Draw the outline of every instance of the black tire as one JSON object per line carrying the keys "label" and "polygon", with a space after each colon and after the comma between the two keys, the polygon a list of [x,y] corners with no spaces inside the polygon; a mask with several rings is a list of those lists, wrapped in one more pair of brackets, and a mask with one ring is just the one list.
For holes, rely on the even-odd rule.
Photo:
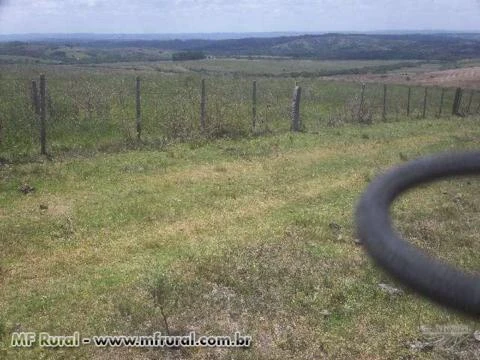
{"label": "black tire", "polygon": [[468,153],[452,153],[422,158],[393,169],[373,181],[367,189],[360,201],[356,210],[357,232],[371,257],[385,270],[403,283],[419,293],[440,304],[476,316],[480,315],[480,277],[460,271],[427,255],[419,249],[411,245],[403,239],[393,230],[389,212],[390,205],[397,196],[409,188],[444,177],[473,175],[480,174],[480,152],[470,152]]}

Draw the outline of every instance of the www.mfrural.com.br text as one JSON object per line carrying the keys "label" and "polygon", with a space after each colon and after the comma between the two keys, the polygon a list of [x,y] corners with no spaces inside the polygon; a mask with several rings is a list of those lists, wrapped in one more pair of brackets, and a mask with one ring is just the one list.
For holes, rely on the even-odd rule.
{"label": "www.mfrural.com.br text", "polygon": [[86,345],[90,345],[101,348],[110,347],[157,348],[203,347],[210,348],[222,347],[235,348],[247,348],[251,346],[252,340],[251,336],[241,335],[238,331],[232,336],[200,336],[193,332],[183,336],[174,336],[164,335],[160,332],[157,332],[152,335],[144,336],[126,336],[122,335],[112,336],[102,336],[82,337],[79,332],[66,336],[52,335],[46,332],[14,332],[11,337],[11,346],[17,348],[29,348],[34,346],[38,346],[44,348],[74,348]]}

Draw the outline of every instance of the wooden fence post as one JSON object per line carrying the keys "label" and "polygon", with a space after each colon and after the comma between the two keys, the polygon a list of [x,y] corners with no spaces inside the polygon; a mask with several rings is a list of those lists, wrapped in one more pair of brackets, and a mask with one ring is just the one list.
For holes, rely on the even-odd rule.
{"label": "wooden fence post", "polygon": [[296,86],[294,91],[292,105],[292,125],[291,130],[296,132],[301,131],[300,107],[301,95],[301,87],[297,86]]}
{"label": "wooden fence post", "polygon": [[363,121],[364,111],[365,93],[366,84],[364,83],[362,83],[362,86],[360,100],[359,112],[358,110],[357,120],[358,122],[362,122]]}
{"label": "wooden fence post", "polygon": [[462,99],[462,90],[461,88],[457,88],[455,94],[452,110],[452,115],[461,116],[460,112],[460,108]]}
{"label": "wooden fence post", "polygon": [[265,118],[264,122],[263,126],[264,125],[267,130],[268,128],[269,114],[270,106],[271,108],[270,104],[267,104],[265,108]]}
{"label": "wooden fence post", "polygon": [[445,88],[442,88],[441,96],[440,101],[440,105],[438,115],[438,117],[441,117],[442,113],[443,105],[444,102]]}
{"label": "wooden fence post", "polygon": [[46,146],[46,116],[47,118],[46,109],[46,78],[43,73],[40,77],[40,135],[41,151],[41,155],[47,155]]}
{"label": "wooden fence post", "polygon": [[35,80],[32,80],[32,104],[33,109],[36,115],[40,115],[40,110],[39,97],[37,83]]}
{"label": "wooden fence post", "polygon": [[423,109],[422,118],[425,119],[426,117],[427,102],[428,92],[428,88],[426,87],[425,86],[424,93]]}
{"label": "wooden fence post", "polygon": [[407,108],[407,117],[411,116],[410,115],[410,111],[411,97],[411,89],[409,86],[408,91]]}
{"label": "wooden fence post", "polygon": [[205,79],[202,79],[201,86],[201,112],[200,123],[202,131],[204,131],[206,127],[206,90]]}
{"label": "wooden fence post", "polygon": [[385,121],[386,121],[386,111],[387,93],[387,86],[388,85],[384,84],[383,93],[383,105],[382,120]]}
{"label": "wooden fence post", "polygon": [[470,114],[470,111],[472,103],[474,92],[475,91],[471,90],[469,98],[469,100],[466,112],[468,114]]}
{"label": "wooden fence post", "polygon": [[141,138],[142,127],[141,108],[141,81],[139,76],[137,76],[136,81],[136,123],[137,139],[140,140]]}
{"label": "wooden fence post", "polygon": [[253,81],[252,98],[252,131],[255,131],[257,119],[257,82],[255,81]]}

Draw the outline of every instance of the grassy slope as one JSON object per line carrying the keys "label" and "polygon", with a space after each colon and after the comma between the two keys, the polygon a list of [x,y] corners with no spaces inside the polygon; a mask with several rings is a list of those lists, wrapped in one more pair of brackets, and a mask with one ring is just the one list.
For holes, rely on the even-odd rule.
{"label": "grassy slope", "polygon": [[[169,358],[203,359],[208,358],[393,358],[413,356],[426,359],[452,356],[439,348],[427,353],[408,349],[408,343],[421,337],[419,325],[475,323],[438,308],[408,292],[402,297],[389,297],[378,288],[378,283],[393,281],[372,265],[361,247],[355,246],[352,213],[358,197],[371,178],[384,169],[400,162],[400,154],[409,158],[449,149],[475,148],[480,140],[479,119],[431,120],[380,124],[369,127],[350,126],[323,130],[321,134],[300,134],[232,141],[223,139],[201,147],[176,145],[163,152],[140,151],[50,162],[16,165],[0,168],[0,247],[0,359],[67,358],[152,358],[164,357],[165,352],[121,349],[97,350],[86,346],[76,350],[45,351],[38,348],[18,351],[8,348],[10,332],[17,330],[44,331],[65,335],[79,330],[84,336],[104,334],[148,334],[165,329],[161,315],[152,298],[152,287],[162,292],[170,328],[180,333],[195,330],[201,334],[232,334],[238,330],[255,338],[252,350],[193,350],[168,352]],[[394,210],[401,228],[416,244],[469,269],[478,268],[479,198],[479,183],[476,178],[424,187],[401,199]],[[26,196],[16,190],[21,183],[34,185],[37,192]],[[48,206],[48,210],[39,210],[41,204]]]}

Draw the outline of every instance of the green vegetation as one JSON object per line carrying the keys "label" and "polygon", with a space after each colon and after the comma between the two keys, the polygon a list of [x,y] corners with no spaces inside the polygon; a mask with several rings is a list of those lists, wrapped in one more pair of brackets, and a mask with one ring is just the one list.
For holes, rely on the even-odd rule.
{"label": "green vegetation", "polygon": [[[413,68],[420,68],[425,62],[415,61],[406,62],[395,60],[371,60],[367,61],[355,60],[320,61],[316,60],[267,59],[225,58],[184,63],[180,65],[185,69],[194,72],[199,72],[203,74],[229,74],[237,76],[287,77],[315,77],[335,75],[379,73],[400,69],[409,71]],[[167,62],[157,64],[157,69],[164,71],[174,71],[179,69]],[[434,66],[441,62],[428,62]]]}
{"label": "green vegetation", "polygon": [[[409,344],[427,342],[419,326],[462,324],[474,330],[477,323],[439,308],[409,292],[401,296],[390,296],[379,289],[379,282],[398,286],[372,264],[361,247],[354,243],[353,210],[360,193],[377,173],[402,161],[438,151],[476,148],[480,139],[478,118],[412,120],[368,126],[346,125],[339,128],[323,128],[319,134],[288,134],[236,140],[224,139],[202,144],[188,143],[169,146],[162,151],[142,150],[1,166],[0,171],[0,242],[2,246],[0,269],[0,355],[3,359],[62,358],[157,358],[180,356],[187,359],[222,358],[254,359],[323,357],[344,359],[399,358],[437,359],[472,358],[474,343],[453,338],[454,346],[436,345],[415,351]],[[472,178],[423,187],[403,197],[395,207],[394,216],[400,229],[417,245],[466,269],[478,269],[479,181]],[[146,350],[121,348],[97,349],[87,346],[76,349],[46,349],[16,350],[9,347],[11,331],[45,331],[60,335],[80,331],[83,336],[106,334],[148,334],[168,328],[171,333],[232,334],[236,331],[252,335],[255,342],[251,350]],[[26,196],[17,190],[24,182],[37,189]]]}
{"label": "green vegetation", "polygon": [[87,66],[90,68],[124,70],[132,69],[141,70],[153,70],[166,73],[186,73],[190,72],[205,75],[231,75],[237,77],[244,77],[248,76],[280,78],[293,77],[315,78],[315,77],[336,75],[390,73],[395,72],[412,73],[437,70],[447,68],[454,68],[458,65],[449,62],[437,61],[413,61],[383,60],[339,60],[335,61],[313,60],[297,60],[265,57],[261,58],[241,57],[233,58],[215,58],[193,61],[173,61],[150,62],[92,64]]}
{"label": "green vegetation", "polygon": [[184,51],[186,52],[182,52],[174,53],[172,56],[172,60],[175,61],[197,60],[201,60],[206,58],[205,54],[203,52],[199,51]]}
{"label": "green vegetation", "polygon": [[[478,346],[471,335],[478,323],[440,308],[406,290],[403,295],[389,295],[378,284],[402,287],[373,265],[362,247],[355,242],[354,207],[361,193],[376,175],[400,162],[436,152],[477,148],[480,137],[479,96],[474,96],[468,118],[450,117],[454,89],[446,90],[442,117],[438,117],[441,89],[429,87],[425,120],[422,113],[424,88],[411,87],[410,118],[406,117],[407,87],[388,85],[386,120],[382,119],[383,84],[366,84],[363,107],[360,111],[361,84],[292,76],[294,72],[316,73],[405,66],[399,61],[300,61],[245,58],[195,61],[119,63],[84,65],[20,64],[0,66],[0,359],[100,359],[163,358],[202,359],[371,358],[472,359]],[[479,267],[478,216],[480,195],[478,179],[470,178],[423,186],[403,196],[392,209],[396,224],[411,242],[428,252],[470,271]],[[157,331],[179,334],[195,331],[200,335],[232,335],[237,331],[254,338],[251,350],[178,350],[81,347],[77,349],[14,349],[9,346],[13,331],[45,331],[55,335],[69,335],[78,330],[85,337],[97,335],[150,335]],[[39,156],[39,127],[31,99],[31,82],[42,72],[48,77],[47,120],[48,157]],[[291,96],[296,80],[302,88],[301,116],[306,132],[290,133]],[[419,327],[461,325],[470,330],[468,336],[442,335],[433,341]],[[135,76],[141,77],[142,139],[137,142],[135,130]],[[200,131],[200,79],[207,78],[207,127]],[[257,126],[252,130],[252,81],[257,79]],[[414,68],[441,67],[446,63],[409,62]],[[57,48],[59,59],[73,54]],[[29,62],[33,53],[21,59]]]}
{"label": "green vegetation", "polygon": [[[34,113],[31,97],[31,80],[46,72],[48,85],[48,109],[47,131],[48,151],[54,156],[100,152],[112,152],[139,147],[162,149],[166,144],[178,141],[192,141],[201,142],[209,138],[228,137],[232,138],[245,137],[268,133],[282,133],[290,130],[291,99],[295,81],[299,80],[303,89],[301,111],[304,126],[307,132],[321,132],[326,125],[334,126],[358,121],[361,87],[359,83],[344,83],[307,78],[261,78],[257,80],[257,126],[252,130],[252,80],[258,78],[235,75],[207,75],[207,128],[205,132],[200,132],[200,82],[203,74],[195,72],[171,73],[140,64],[120,65],[116,67],[89,67],[40,65],[30,66],[3,66],[0,84],[0,110],[2,114],[0,136],[0,157],[6,162],[32,158],[39,151],[38,120]],[[402,121],[406,113],[408,89],[403,86],[389,85],[387,97],[387,121]],[[365,110],[373,122],[382,121],[383,101],[383,85],[368,84],[365,93]],[[138,74],[142,79],[142,142],[137,144],[135,129],[135,78]],[[412,87],[410,116],[415,119],[423,115],[423,89]],[[434,117],[438,114],[441,90],[437,88],[429,88],[426,117]],[[449,88],[444,95],[443,116],[450,115],[454,91]],[[471,113],[477,110],[480,99],[475,96],[470,107]],[[358,63],[338,63],[338,67],[363,66],[364,62]],[[312,66],[334,67],[333,63],[313,63]],[[205,61],[200,66],[213,66],[215,60]],[[281,62],[272,61],[272,69],[278,69]],[[249,60],[241,60],[238,65],[240,70]],[[229,67],[236,60],[223,60]],[[176,67],[187,66],[188,62],[180,62]],[[261,67],[265,65],[265,60],[260,62]],[[468,105],[467,97],[463,107]]]}
{"label": "green vegetation", "polygon": [[267,56],[309,59],[336,60],[437,60],[452,61],[480,57],[480,34],[433,34],[429,35],[415,34],[402,35],[348,34],[324,34],[318,35],[288,36],[269,38],[251,38],[227,40],[127,40],[63,39],[43,41],[21,42],[20,41],[0,43],[0,55],[26,56],[45,60],[60,61],[64,63],[92,63],[134,61],[154,61],[170,59],[172,53],[203,53],[210,55],[226,57],[239,56]]}
{"label": "green vegetation", "polygon": [[[119,62],[148,61],[152,61],[171,60],[172,55],[170,51],[165,51],[153,48],[131,47],[126,46],[119,48],[99,48],[87,46],[83,44],[55,43],[50,43],[36,42],[32,43],[12,42],[10,43],[0,43],[0,63],[12,63],[12,57],[18,60],[27,59],[31,62],[38,63],[71,64],[89,64]],[[15,63],[21,63],[21,61]]]}

